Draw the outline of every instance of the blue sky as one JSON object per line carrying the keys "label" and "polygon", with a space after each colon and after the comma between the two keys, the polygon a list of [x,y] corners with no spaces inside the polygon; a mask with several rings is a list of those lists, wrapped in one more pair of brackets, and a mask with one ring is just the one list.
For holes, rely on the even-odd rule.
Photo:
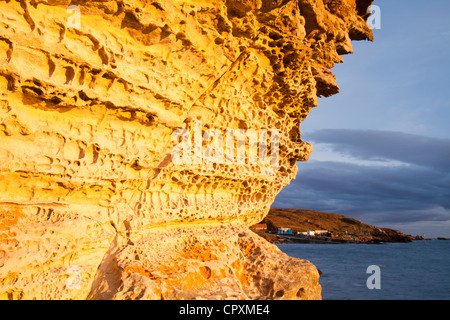
{"label": "blue sky", "polygon": [[354,55],[344,56],[344,63],[336,65],[333,69],[341,91],[338,95],[319,99],[319,106],[313,109],[308,117],[301,125],[302,139],[313,144],[314,150],[308,162],[298,163],[299,171],[297,178],[279,194],[272,207],[281,208],[300,208],[339,213],[377,226],[394,228],[413,235],[425,233],[429,237],[443,236],[450,237],[450,22],[450,0],[419,1],[391,0],[375,0],[374,4],[381,8],[381,29],[374,31],[374,42],[353,42]]}

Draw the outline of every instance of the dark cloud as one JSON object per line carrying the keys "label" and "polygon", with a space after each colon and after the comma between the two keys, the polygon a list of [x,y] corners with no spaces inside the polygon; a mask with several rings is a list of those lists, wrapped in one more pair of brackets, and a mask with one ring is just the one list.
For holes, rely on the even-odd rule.
{"label": "dark cloud", "polygon": [[311,160],[305,163],[299,163],[299,173],[296,179],[279,194],[273,206],[281,208],[300,208],[339,213],[362,220],[367,223],[383,226],[431,221],[450,221],[450,185],[449,156],[450,141],[395,132],[347,130],[321,130],[311,135],[317,148],[317,143],[325,143],[335,151],[362,160],[396,160],[406,164],[398,166],[374,165],[362,165],[356,162],[323,161]]}
{"label": "dark cloud", "polygon": [[395,160],[407,163],[436,168],[437,169],[450,171],[450,140],[446,139],[440,139],[423,136],[391,131],[359,130],[349,130],[330,129],[313,132],[308,138],[313,142],[330,144],[333,151],[352,156],[359,159],[374,160]]}

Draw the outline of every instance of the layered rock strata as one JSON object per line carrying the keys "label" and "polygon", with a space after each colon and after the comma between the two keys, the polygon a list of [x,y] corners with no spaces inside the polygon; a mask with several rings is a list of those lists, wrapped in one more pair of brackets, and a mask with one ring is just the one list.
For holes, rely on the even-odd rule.
{"label": "layered rock strata", "polygon": [[[334,95],[339,90],[330,68],[342,61],[342,55],[352,52],[351,40],[371,39],[372,33],[365,21],[370,0],[211,0],[121,1],[11,0],[0,2],[0,293],[6,299],[190,299],[200,298],[273,299],[320,299],[319,273],[309,261],[291,258],[250,231],[247,227],[263,219],[278,192],[297,175],[296,161],[307,161],[313,147],[301,140],[300,123],[317,104],[317,97]],[[198,123],[203,133],[209,130],[265,130],[278,133],[279,152],[273,174],[261,170],[261,161],[251,162],[248,157],[252,151],[263,147],[251,143],[245,151],[247,162],[172,162],[173,152],[178,143],[173,134],[182,128],[191,138]],[[203,139],[200,152],[209,144]],[[272,155],[275,147],[267,147]]]}

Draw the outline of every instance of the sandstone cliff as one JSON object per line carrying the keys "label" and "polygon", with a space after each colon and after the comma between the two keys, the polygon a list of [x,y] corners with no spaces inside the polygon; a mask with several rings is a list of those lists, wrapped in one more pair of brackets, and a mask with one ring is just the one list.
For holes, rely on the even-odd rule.
{"label": "sandstone cliff", "polygon": [[[290,258],[248,230],[248,226],[262,220],[278,192],[297,175],[296,162],[307,160],[312,147],[301,140],[299,125],[317,103],[317,97],[334,95],[339,90],[330,68],[342,61],[341,55],[352,52],[351,40],[371,39],[371,31],[365,21],[370,0],[187,0],[123,1],[12,0],[0,2],[0,293],[6,299],[124,299],[233,298],[320,299],[317,269],[307,261]],[[279,130],[279,153],[275,174],[265,174],[257,163],[173,163],[172,156],[174,146],[173,133],[180,128],[191,134],[199,123],[201,130]]]}

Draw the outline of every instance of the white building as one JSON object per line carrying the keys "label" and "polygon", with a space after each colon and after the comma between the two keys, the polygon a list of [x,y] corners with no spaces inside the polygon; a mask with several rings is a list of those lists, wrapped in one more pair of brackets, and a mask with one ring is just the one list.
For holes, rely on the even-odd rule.
{"label": "white building", "polygon": [[310,237],[318,235],[326,234],[329,232],[326,230],[317,230],[311,231],[313,230],[308,230],[305,232],[301,232],[298,234],[305,236],[312,236]]}

